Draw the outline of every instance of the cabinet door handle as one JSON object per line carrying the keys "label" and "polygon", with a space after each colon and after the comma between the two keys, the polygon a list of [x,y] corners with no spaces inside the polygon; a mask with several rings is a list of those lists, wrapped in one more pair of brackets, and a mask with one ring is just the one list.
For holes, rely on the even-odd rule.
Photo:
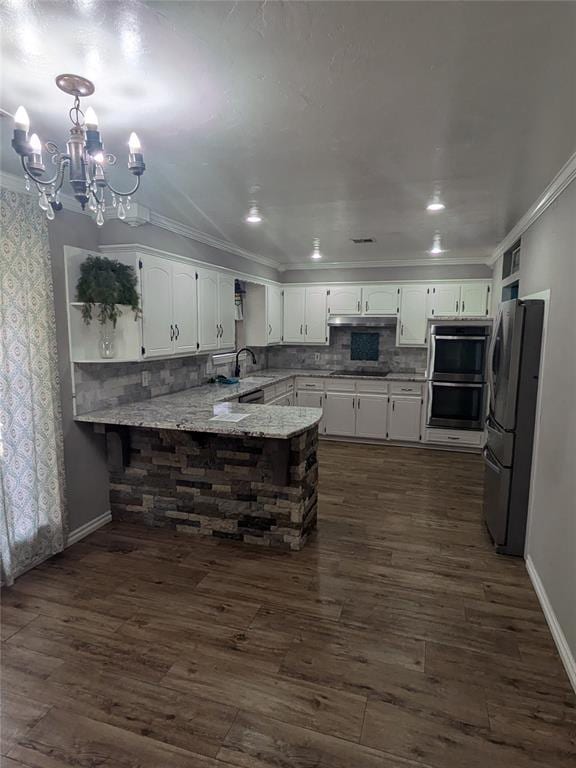
{"label": "cabinet door handle", "polygon": [[358,397],[357,402],[357,407],[359,411],[360,409],[360,405],[361,401],[360,397]]}
{"label": "cabinet door handle", "polygon": [[171,323],[170,325],[170,340],[173,341],[174,339],[174,327]]}
{"label": "cabinet door handle", "polygon": [[456,312],[460,311],[459,310],[459,302],[457,299],[456,304]]}
{"label": "cabinet door handle", "polygon": [[395,401],[393,400],[392,410],[394,411],[395,409]]}
{"label": "cabinet door handle", "polygon": [[365,303],[365,311],[367,312],[369,308],[369,304],[367,300]]}
{"label": "cabinet door handle", "polygon": [[300,330],[300,335],[304,334],[303,333],[303,326],[301,323]]}
{"label": "cabinet door handle", "polygon": [[403,336],[404,332],[404,325],[405,324],[401,323],[401,336]]}
{"label": "cabinet door handle", "polygon": [[272,329],[272,327],[270,323],[269,325],[269,335],[271,335]]}
{"label": "cabinet door handle", "polygon": [[359,299],[357,303],[357,309],[359,313],[361,310],[361,303]]}
{"label": "cabinet door handle", "polygon": [[175,335],[176,341],[179,337],[180,333],[179,328],[177,324],[175,324]]}
{"label": "cabinet door handle", "polygon": [[466,311],[465,310],[465,303],[466,302],[462,301],[462,312]]}
{"label": "cabinet door handle", "polygon": [[305,328],[305,335],[309,334],[308,333],[308,327],[306,323]]}

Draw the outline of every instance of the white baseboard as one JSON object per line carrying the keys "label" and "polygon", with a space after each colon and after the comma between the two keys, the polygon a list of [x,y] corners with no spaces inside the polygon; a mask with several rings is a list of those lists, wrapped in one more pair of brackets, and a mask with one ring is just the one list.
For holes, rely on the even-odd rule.
{"label": "white baseboard", "polygon": [[76,529],[70,532],[68,536],[66,546],[68,547],[74,544],[108,523],[112,520],[111,512],[108,511]]}
{"label": "white baseboard", "polygon": [[576,692],[576,661],[573,655],[547,595],[546,591],[530,556],[526,557],[526,567],[544,614],[555,643],[571,684]]}

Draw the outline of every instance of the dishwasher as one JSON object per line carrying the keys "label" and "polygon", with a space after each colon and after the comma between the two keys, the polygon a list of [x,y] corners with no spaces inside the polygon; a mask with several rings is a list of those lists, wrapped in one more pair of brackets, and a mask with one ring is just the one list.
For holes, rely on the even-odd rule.
{"label": "dishwasher", "polygon": [[250,404],[264,404],[264,392],[261,388],[250,393],[244,394],[246,395],[239,396],[238,401],[239,403]]}

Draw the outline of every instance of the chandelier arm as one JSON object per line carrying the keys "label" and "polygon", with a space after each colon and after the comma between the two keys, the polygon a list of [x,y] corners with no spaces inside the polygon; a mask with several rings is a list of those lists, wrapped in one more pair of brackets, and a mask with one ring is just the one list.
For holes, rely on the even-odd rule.
{"label": "chandelier arm", "polygon": [[97,194],[94,190],[90,189],[90,193],[94,198],[96,202],[98,205],[102,205],[105,201],[104,191],[103,193],[102,191],[102,196],[100,199]]}
{"label": "chandelier arm", "polygon": [[[26,165],[24,156],[21,156],[21,163],[24,171],[27,177],[31,179],[36,185],[48,187],[55,183],[59,176],[60,176],[63,169],[63,165],[61,165],[54,176],[49,180],[43,180],[39,179],[32,174],[31,174]],[[62,181],[60,185],[62,185]],[[62,180],[63,182],[63,175]]]}
{"label": "chandelier arm", "polygon": [[125,197],[133,195],[139,188],[141,179],[141,176],[138,176],[136,183],[132,190],[124,192],[122,192],[116,189],[106,180],[106,186],[115,194],[120,197]]}

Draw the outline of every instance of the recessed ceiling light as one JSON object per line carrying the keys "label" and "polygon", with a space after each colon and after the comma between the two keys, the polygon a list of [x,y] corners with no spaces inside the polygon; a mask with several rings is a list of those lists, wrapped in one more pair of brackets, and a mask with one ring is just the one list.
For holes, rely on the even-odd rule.
{"label": "recessed ceiling light", "polygon": [[311,258],[315,260],[321,259],[322,258],[322,254],[320,250],[320,242],[319,238],[314,238],[313,245],[313,249],[311,254]]}
{"label": "recessed ceiling light", "polygon": [[441,201],[439,192],[436,191],[427,206],[427,211],[432,212],[437,212],[441,211],[445,209],[445,204]]}
{"label": "recessed ceiling light", "polygon": [[436,255],[444,253],[446,251],[442,248],[441,237],[438,231],[434,236],[432,248],[427,252],[432,255]]}
{"label": "recessed ceiling light", "polygon": [[248,213],[245,217],[245,222],[252,224],[258,224],[262,222],[262,218],[259,207],[256,205],[252,205],[250,208]]}

